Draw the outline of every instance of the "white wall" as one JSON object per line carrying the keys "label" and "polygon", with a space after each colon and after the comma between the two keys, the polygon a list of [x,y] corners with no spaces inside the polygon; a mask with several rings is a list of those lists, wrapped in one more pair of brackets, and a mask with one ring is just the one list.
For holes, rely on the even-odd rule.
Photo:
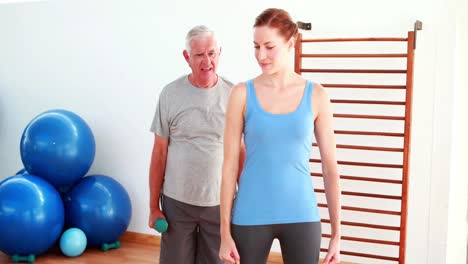
{"label": "white wall", "polygon": [[[456,263],[448,260],[448,219],[449,186],[457,186],[459,179],[451,176],[452,140],[452,104],[454,100],[455,44],[456,35],[453,14],[457,9],[442,0],[348,1],[214,1],[148,1],[77,0],[73,1],[47,1],[0,4],[0,179],[10,176],[22,167],[19,155],[19,141],[24,127],[35,115],[52,108],[64,108],[76,112],[86,120],[93,130],[97,144],[96,158],[90,173],[102,173],[112,176],[124,185],[131,197],[133,205],[133,217],[129,230],[154,234],[147,226],[148,202],[147,174],[153,137],[148,131],[160,89],[167,83],[189,71],[181,54],[184,47],[184,37],[187,30],[195,24],[207,24],[217,31],[223,50],[219,72],[236,83],[260,73],[253,57],[251,26],[256,15],[266,8],[272,6],[286,8],[296,20],[312,22],[315,36],[328,35],[404,36],[416,19],[423,21],[423,31],[418,33],[418,46],[416,51],[410,193],[408,222],[407,263]],[[456,204],[452,210],[466,211],[466,204]]]}
{"label": "white wall", "polygon": [[468,96],[468,77],[466,73],[468,69],[468,52],[465,47],[468,45],[468,18],[463,11],[468,9],[468,2],[460,0],[451,1],[451,8],[454,9],[456,25],[455,70],[454,74],[455,88],[455,98],[453,108],[454,123],[452,140],[453,148],[453,158],[451,161],[452,173],[449,185],[448,219],[447,242],[447,259],[446,263],[455,263],[460,260],[464,260],[468,263],[467,253],[468,249],[466,242],[468,239],[468,219],[466,210],[460,210],[460,208],[467,208],[468,197],[467,193],[468,185],[468,170],[464,161],[468,153],[468,140],[466,136],[468,132],[468,122],[466,122],[466,115],[468,112],[468,106],[464,101]]}

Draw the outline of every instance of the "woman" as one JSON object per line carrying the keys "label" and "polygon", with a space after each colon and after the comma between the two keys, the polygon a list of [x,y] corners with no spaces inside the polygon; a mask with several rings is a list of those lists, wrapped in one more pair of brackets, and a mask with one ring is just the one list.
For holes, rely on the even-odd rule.
{"label": "woman", "polygon": [[[323,263],[338,263],[340,259],[340,191],[335,152],[335,141],[332,123],[331,103],[323,87],[319,84],[306,80],[294,72],[289,62],[289,54],[293,50],[298,28],[286,11],[279,9],[267,9],[257,17],[254,26],[254,38],[255,56],[263,73],[248,82],[235,85],[228,102],[224,140],[224,158],[221,191],[221,237],[220,258],[229,263],[255,264],[266,263],[273,239],[279,240],[283,257],[285,263],[318,263],[320,250],[321,232],[320,218],[309,169],[309,162],[313,133],[317,141],[321,155],[323,176],[331,223],[331,237],[327,254]],[[239,170],[239,153],[243,135],[247,156],[236,195],[237,174]]]}

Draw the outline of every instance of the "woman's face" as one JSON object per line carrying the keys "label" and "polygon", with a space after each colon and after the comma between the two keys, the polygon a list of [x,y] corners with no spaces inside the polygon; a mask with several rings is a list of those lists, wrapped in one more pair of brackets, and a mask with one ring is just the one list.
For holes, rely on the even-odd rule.
{"label": "woman's face", "polygon": [[281,36],[276,28],[266,26],[254,27],[254,40],[255,56],[259,65],[261,68],[263,73],[272,74],[282,70],[283,69],[288,66],[288,52],[292,49],[293,45],[293,38],[287,41]]}

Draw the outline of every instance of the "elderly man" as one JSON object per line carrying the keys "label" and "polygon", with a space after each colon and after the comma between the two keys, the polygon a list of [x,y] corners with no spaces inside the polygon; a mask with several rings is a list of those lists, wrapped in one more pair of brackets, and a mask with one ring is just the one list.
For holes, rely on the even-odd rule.
{"label": "elderly man", "polygon": [[155,136],[149,175],[150,201],[149,227],[153,227],[156,218],[165,218],[170,226],[162,235],[160,264],[221,263],[218,254],[220,244],[219,225],[219,199],[223,154],[223,134],[228,97],[233,84],[216,73],[221,49],[218,45],[214,32],[205,26],[196,26],[189,31],[186,37],[186,49],[182,53],[192,72],[183,76],[165,86],[160,95],[151,129]]}

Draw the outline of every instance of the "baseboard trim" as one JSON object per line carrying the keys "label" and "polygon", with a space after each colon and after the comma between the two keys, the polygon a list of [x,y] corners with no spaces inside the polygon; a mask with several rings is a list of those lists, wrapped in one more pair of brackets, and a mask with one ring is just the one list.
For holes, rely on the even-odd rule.
{"label": "baseboard trim", "polygon": [[144,244],[158,246],[160,245],[160,239],[161,237],[157,235],[153,235],[135,232],[127,231],[121,236],[120,241],[123,242],[127,242]]}

